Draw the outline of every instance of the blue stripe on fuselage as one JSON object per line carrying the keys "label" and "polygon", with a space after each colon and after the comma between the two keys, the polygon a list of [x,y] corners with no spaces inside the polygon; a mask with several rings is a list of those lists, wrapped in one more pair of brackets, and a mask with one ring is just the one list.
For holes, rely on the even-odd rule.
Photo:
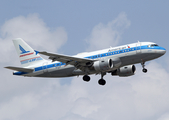
{"label": "blue stripe on fuselage", "polygon": [[[84,58],[93,59],[101,58],[103,57],[115,55],[129,52],[133,51],[140,50],[140,46],[136,47],[134,47],[120,50],[109,52],[95,55],[86,57]],[[44,69],[53,68],[53,67],[57,67],[62,66],[67,64],[60,62],[58,63],[56,63],[47,65],[34,68],[34,70],[35,72],[40,71]],[[157,46],[149,47],[146,45],[142,46],[141,45],[141,49],[155,49],[162,50],[166,50],[165,48]],[[17,72],[13,75],[21,75],[26,74],[28,73],[22,72]]]}

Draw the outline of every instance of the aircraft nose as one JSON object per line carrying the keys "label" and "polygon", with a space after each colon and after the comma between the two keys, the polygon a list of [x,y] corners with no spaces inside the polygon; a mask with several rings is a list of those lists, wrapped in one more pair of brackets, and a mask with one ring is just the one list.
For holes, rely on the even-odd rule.
{"label": "aircraft nose", "polygon": [[166,53],[166,49],[161,47],[161,48],[158,53],[162,55],[164,55]]}

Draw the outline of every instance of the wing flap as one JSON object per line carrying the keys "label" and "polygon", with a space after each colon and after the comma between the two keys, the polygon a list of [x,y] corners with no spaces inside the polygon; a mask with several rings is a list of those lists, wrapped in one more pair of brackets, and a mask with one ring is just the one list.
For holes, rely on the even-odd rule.
{"label": "wing flap", "polygon": [[24,72],[33,72],[34,70],[35,69],[23,68],[10,66],[7,67],[4,67],[11,70],[12,70]]}

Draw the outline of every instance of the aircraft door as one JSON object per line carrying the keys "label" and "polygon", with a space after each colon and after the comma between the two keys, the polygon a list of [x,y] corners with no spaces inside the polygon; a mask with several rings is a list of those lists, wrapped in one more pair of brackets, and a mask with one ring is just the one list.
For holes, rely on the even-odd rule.
{"label": "aircraft door", "polygon": [[43,70],[44,74],[46,72],[48,72],[47,66],[47,62],[43,63]]}
{"label": "aircraft door", "polygon": [[136,54],[140,54],[141,52],[141,44],[138,40],[138,43],[136,45]]}

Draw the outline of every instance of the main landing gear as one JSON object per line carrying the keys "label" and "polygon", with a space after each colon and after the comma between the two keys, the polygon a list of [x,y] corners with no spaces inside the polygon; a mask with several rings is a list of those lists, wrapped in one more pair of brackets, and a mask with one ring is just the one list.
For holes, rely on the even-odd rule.
{"label": "main landing gear", "polygon": [[106,82],[103,78],[104,75],[106,75],[106,73],[101,73],[101,79],[98,81],[99,85],[105,85],[106,83]]}
{"label": "main landing gear", "polygon": [[105,85],[106,83],[106,81],[105,80],[101,78],[98,82],[100,86],[101,85]]}
{"label": "main landing gear", "polygon": [[84,75],[83,78],[84,81],[89,82],[90,80],[90,76],[86,75]]}
{"label": "main landing gear", "polygon": [[145,68],[145,62],[141,62],[142,67],[143,69],[141,70],[145,73],[147,73],[148,70]]}
{"label": "main landing gear", "polygon": [[[106,75],[106,73],[101,73],[101,78],[98,82],[99,85],[105,85],[106,83],[106,82],[103,78],[104,75]],[[86,75],[84,75],[83,78],[84,81],[89,82],[90,80],[90,76]]]}

